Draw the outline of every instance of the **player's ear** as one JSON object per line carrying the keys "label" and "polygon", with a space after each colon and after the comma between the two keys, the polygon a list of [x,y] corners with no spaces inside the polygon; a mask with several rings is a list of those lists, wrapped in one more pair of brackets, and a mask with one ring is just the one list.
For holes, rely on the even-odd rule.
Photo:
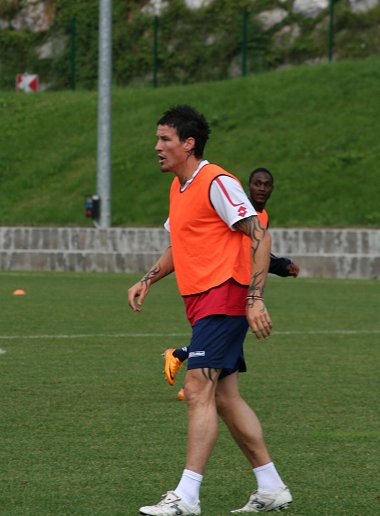
{"label": "player's ear", "polygon": [[187,152],[189,152],[193,150],[195,146],[195,139],[192,137],[187,137],[184,143],[184,147]]}

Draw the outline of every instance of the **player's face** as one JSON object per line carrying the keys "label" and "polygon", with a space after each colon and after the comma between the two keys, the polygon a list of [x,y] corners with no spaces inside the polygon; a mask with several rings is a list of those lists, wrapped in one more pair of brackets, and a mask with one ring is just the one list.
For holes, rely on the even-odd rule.
{"label": "player's face", "polygon": [[185,162],[188,156],[188,146],[187,142],[181,142],[176,131],[173,127],[165,125],[158,125],[156,134],[157,138],[157,142],[155,147],[159,160],[159,165],[162,172],[177,172]]}
{"label": "player's face", "polygon": [[249,185],[250,195],[252,200],[259,205],[264,207],[271,194],[273,190],[273,184],[271,178],[267,173],[263,172],[257,172],[253,177]]}

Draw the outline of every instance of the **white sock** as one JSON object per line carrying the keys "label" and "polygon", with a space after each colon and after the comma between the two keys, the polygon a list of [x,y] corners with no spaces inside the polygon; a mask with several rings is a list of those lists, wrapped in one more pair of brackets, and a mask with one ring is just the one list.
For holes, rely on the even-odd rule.
{"label": "white sock", "polygon": [[276,469],[275,465],[271,462],[259,467],[252,470],[256,478],[258,486],[258,490],[261,491],[270,493],[276,491],[278,488],[283,486],[284,484]]}
{"label": "white sock", "polygon": [[199,500],[199,494],[201,483],[203,479],[203,476],[197,473],[187,469],[186,468],[183,472],[181,479],[176,489],[175,488],[175,492],[187,505],[194,506]]}

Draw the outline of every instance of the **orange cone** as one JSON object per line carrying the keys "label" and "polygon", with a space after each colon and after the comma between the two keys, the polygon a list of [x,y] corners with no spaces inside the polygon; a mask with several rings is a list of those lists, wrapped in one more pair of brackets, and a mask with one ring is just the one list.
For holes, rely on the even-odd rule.
{"label": "orange cone", "polygon": [[185,399],[185,392],[183,387],[181,388],[180,389],[177,394],[177,399],[180,400],[180,401]]}
{"label": "orange cone", "polygon": [[17,296],[21,295],[25,295],[27,293],[22,289],[16,289],[13,293],[13,295],[17,295]]}

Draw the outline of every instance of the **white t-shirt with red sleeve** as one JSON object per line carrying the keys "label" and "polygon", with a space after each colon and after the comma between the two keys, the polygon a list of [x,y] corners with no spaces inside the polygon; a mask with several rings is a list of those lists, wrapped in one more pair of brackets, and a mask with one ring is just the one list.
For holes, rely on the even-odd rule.
{"label": "white t-shirt with red sleeve", "polygon": [[[233,225],[240,220],[257,214],[242,187],[239,181],[229,176],[225,176],[221,175],[213,180],[210,187],[210,200],[215,210],[223,221],[234,231]],[[188,185],[192,182],[203,166],[209,163],[207,160],[203,160],[191,178],[181,187],[181,191],[184,191]],[[170,232],[170,222],[168,217],[164,225],[165,229]]]}

